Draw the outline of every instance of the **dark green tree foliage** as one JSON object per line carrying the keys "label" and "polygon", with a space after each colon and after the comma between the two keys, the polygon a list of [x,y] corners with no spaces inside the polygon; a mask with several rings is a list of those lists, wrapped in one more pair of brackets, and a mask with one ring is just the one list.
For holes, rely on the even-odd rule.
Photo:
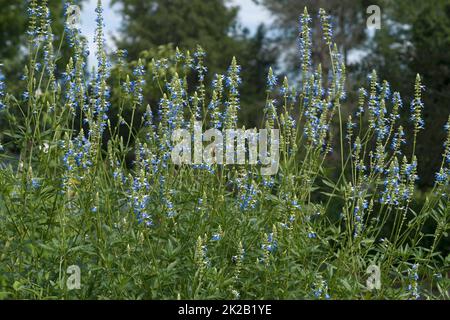
{"label": "dark green tree foliage", "polygon": [[207,51],[211,63],[218,65],[228,62],[224,56],[231,54],[236,45],[236,41],[230,36],[230,32],[233,28],[236,20],[237,10],[227,8],[222,0],[158,0],[152,1],[130,0],[112,0],[113,4],[120,3],[124,21],[121,39],[116,39],[119,47],[127,50],[131,59],[136,59],[142,51],[164,44],[171,43],[177,46],[194,49],[198,43]]}
{"label": "dark green tree foliage", "polygon": [[[17,82],[19,75],[22,71],[22,62],[26,49],[21,47],[25,42],[23,40],[26,34],[27,24],[27,1],[22,1],[0,0],[0,5],[2,9],[0,15],[0,57],[1,71],[6,77],[7,84],[10,89],[14,86],[14,82]],[[13,77],[17,81],[9,81]]]}
{"label": "dark green tree foliage", "polygon": [[275,53],[269,49],[264,28],[260,28],[254,36],[250,36],[248,30],[240,28],[237,22],[238,8],[227,6],[225,0],[156,0],[152,1],[130,0],[113,0],[112,4],[118,4],[124,20],[121,37],[115,39],[118,47],[127,50],[130,60],[136,60],[140,57],[142,52],[147,51],[162,45],[171,44],[183,50],[189,50],[193,53],[199,44],[207,54],[205,62],[209,69],[206,78],[207,83],[211,82],[215,73],[225,73],[234,55],[242,67],[243,84],[241,89],[242,105],[241,111],[246,119],[253,125],[255,124],[254,110],[264,103],[265,95],[265,74],[270,66],[276,63]]}
{"label": "dark green tree foliage", "polygon": [[22,1],[0,0],[1,11],[0,26],[0,58],[4,64],[6,60],[16,57],[19,49],[21,39],[25,33],[26,29],[26,9],[27,5],[26,1]]}

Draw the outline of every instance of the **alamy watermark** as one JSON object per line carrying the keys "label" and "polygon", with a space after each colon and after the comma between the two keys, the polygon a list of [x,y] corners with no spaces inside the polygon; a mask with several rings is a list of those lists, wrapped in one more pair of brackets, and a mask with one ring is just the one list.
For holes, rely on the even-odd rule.
{"label": "alamy watermark", "polygon": [[70,290],[79,290],[81,287],[81,271],[79,266],[75,265],[72,265],[67,268],[67,273],[70,274],[66,282],[67,289]]}
{"label": "alamy watermark", "polygon": [[366,286],[368,290],[372,290],[377,289],[378,291],[381,287],[381,272],[380,268],[376,265],[371,265],[367,268],[366,273],[370,275],[366,282]]}
{"label": "alamy watermark", "polygon": [[377,5],[371,5],[367,8],[366,13],[370,15],[367,19],[367,28],[379,30],[381,29],[381,10],[379,6]]}
{"label": "alamy watermark", "polygon": [[79,6],[75,5],[71,5],[67,7],[66,12],[66,24],[69,29],[74,29],[79,28],[80,24],[80,22],[81,10]]}
{"label": "alamy watermark", "polygon": [[[179,165],[185,164],[190,165],[199,165],[203,164],[210,165],[216,164],[223,165],[261,165],[260,171],[261,175],[274,175],[278,172],[279,166],[279,160],[280,134],[278,129],[273,129],[269,130],[265,129],[258,130],[254,129],[227,129],[223,132],[217,129],[210,129],[202,133],[202,122],[194,122],[193,137],[189,130],[185,129],[176,129],[172,134],[172,141],[175,145],[171,153],[172,163]],[[205,146],[204,143],[210,143]]]}

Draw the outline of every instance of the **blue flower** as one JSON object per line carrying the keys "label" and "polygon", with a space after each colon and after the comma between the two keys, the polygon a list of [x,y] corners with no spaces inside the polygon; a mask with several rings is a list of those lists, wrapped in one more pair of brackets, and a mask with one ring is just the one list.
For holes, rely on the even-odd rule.
{"label": "blue flower", "polygon": [[441,171],[436,173],[435,175],[436,179],[436,183],[445,183],[443,182],[447,181],[447,173],[442,170]]}
{"label": "blue flower", "polygon": [[258,191],[255,187],[253,183],[242,183],[240,180],[238,183],[241,194],[239,198],[239,206],[241,210],[245,211],[251,209],[255,209],[257,204],[257,200],[256,198]]}
{"label": "blue flower", "polygon": [[313,231],[310,231],[308,234],[308,238],[313,239],[317,238],[317,234]]}
{"label": "blue flower", "polygon": [[274,239],[274,235],[275,234],[271,233],[267,235],[267,238],[266,243],[261,245],[261,247],[262,249],[272,253],[276,251],[278,247],[278,243],[276,239]]}
{"label": "blue flower", "polygon": [[41,185],[39,180],[35,178],[33,178],[31,182],[33,189],[39,189]]}

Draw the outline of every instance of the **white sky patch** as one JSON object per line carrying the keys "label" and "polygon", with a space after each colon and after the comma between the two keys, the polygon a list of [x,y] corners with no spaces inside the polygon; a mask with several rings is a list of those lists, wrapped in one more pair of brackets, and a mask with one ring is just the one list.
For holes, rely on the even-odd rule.
{"label": "white sky patch", "polygon": [[[94,40],[96,25],[96,17],[97,15],[95,11],[97,4],[97,0],[90,0],[83,2],[83,9],[81,13],[81,26],[82,34],[88,39],[90,53],[88,61],[89,68],[96,65],[96,60],[95,56],[96,48]],[[107,47],[109,51],[117,49],[111,36],[118,36],[118,34],[121,22],[121,17],[116,7],[112,8],[110,6],[110,0],[102,0],[103,8],[103,14],[105,27],[104,30]]]}
{"label": "white sky patch", "polygon": [[241,25],[249,29],[252,34],[254,34],[260,24],[264,23],[267,27],[274,21],[270,13],[267,9],[261,5],[257,5],[251,0],[231,0],[229,5],[236,6],[240,8],[238,16],[239,21]]}
{"label": "white sky patch", "polygon": [[356,64],[362,61],[369,53],[367,50],[359,49],[353,49],[349,51],[348,58],[348,64]]}

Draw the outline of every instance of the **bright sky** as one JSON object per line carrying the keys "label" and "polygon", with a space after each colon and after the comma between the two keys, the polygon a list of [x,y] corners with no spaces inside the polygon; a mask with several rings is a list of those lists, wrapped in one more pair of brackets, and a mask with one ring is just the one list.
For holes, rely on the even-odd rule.
{"label": "bright sky", "polygon": [[[270,15],[262,6],[255,5],[252,0],[230,0],[231,5],[240,7],[239,20],[241,24],[252,32],[254,32],[260,23],[270,24],[271,20]],[[89,64],[94,66],[95,56],[94,58],[95,48],[93,41],[96,24],[95,20],[96,16],[95,9],[97,4],[97,0],[88,0],[83,5],[83,9],[81,17],[82,29],[83,34],[88,38],[90,47],[91,54],[89,58]],[[103,0],[104,16],[107,40],[107,44],[110,49],[114,49],[115,47],[112,39],[112,35],[118,35],[118,29],[120,28],[121,20],[120,14],[117,11],[117,7],[111,8],[110,5],[110,0]]]}

